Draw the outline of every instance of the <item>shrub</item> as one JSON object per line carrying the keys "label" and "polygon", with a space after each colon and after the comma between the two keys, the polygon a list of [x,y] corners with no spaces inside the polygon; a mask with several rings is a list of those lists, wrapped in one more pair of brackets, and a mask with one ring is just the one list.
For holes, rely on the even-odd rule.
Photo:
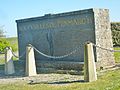
{"label": "shrub", "polygon": [[6,38],[6,40],[10,43],[10,47],[12,47],[12,49],[14,52],[18,51],[18,42],[16,37],[11,37],[13,38]]}
{"label": "shrub", "polygon": [[120,22],[111,22],[111,28],[112,32],[113,30],[120,31]]}
{"label": "shrub", "polygon": [[113,45],[116,46],[120,46],[120,31],[113,30],[112,33]]}
{"label": "shrub", "polygon": [[120,46],[120,22],[112,22],[111,25],[112,34],[113,44],[115,46]]}
{"label": "shrub", "polygon": [[10,43],[4,38],[0,38],[0,52],[4,52],[4,49],[9,46],[10,46]]}

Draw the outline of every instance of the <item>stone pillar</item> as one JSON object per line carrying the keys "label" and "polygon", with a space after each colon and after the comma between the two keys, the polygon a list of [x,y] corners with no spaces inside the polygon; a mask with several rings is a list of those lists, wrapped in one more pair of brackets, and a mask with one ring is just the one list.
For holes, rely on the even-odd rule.
{"label": "stone pillar", "polygon": [[87,43],[86,45],[85,43],[84,52],[84,81],[86,82],[90,82],[98,80],[97,79],[96,68],[94,56],[93,47],[92,43]]}
{"label": "stone pillar", "polygon": [[9,47],[7,47],[5,53],[5,74],[7,75],[15,73],[14,64],[13,63],[12,56],[13,58],[12,49]]}
{"label": "stone pillar", "polygon": [[[110,26],[109,10],[107,9],[94,9],[96,8],[93,9],[94,15],[95,31],[95,44],[101,47],[108,49],[113,50],[112,34]],[[96,65],[99,70],[101,66],[103,67],[107,67],[113,65],[115,65],[114,54],[114,53],[109,51],[98,48],[96,48],[96,62],[97,60]]]}
{"label": "stone pillar", "polygon": [[34,50],[32,46],[30,45],[28,45],[26,49],[26,73],[25,71],[26,76],[33,76],[37,75],[36,71],[36,67],[34,55]]}

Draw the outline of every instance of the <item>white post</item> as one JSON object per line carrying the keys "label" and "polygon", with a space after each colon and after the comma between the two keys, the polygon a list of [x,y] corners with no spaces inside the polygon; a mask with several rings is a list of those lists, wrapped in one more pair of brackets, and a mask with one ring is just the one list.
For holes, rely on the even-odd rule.
{"label": "white post", "polygon": [[7,75],[15,73],[14,65],[13,62],[12,58],[13,56],[11,47],[7,47],[5,53],[5,74],[7,74]]}
{"label": "white post", "polygon": [[87,43],[86,45],[85,43],[84,52],[84,79],[86,82],[90,82],[98,80],[97,79],[96,68],[94,56],[93,48],[93,44],[91,43]]}
{"label": "white post", "polygon": [[25,71],[26,76],[33,76],[37,75],[36,70],[35,60],[34,55],[34,50],[32,46],[30,45],[29,44],[26,48],[26,73]]}

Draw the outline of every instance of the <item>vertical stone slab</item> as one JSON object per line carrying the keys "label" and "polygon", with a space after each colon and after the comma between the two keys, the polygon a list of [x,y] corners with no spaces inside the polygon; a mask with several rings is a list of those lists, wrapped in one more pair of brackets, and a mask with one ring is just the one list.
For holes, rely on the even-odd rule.
{"label": "vertical stone slab", "polygon": [[5,74],[7,75],[15,73],[14,64],[13,63],[12,56],[13,58],[12,49],[9,47],[7,47],[5,53]]}
{"label": "vertical stone slab", "polygon": [[94,56],[93,47],[92,43],[87,43],[84,48],[84,81],[86,82],[90,82],[98,80],[97,79],[96,68]]}
{"label": "vertical stone slab", "polygon": [[[95,40],[96,44],[97,45],[104,48],[111,49],[111,50],[113,49],[112,36],[110,26],[109,14],[109,10],[107,9],[93,9],[94,14],[95,30],[95,38],[96,36]],[[114,62],[114,57],[113,52],[112,52],[98,48],[96,48],[96,59],[97,63],[95,64],[97,64],[97,68],[102,67],[100,66],[104,67],[114,65],[115,61]]]}
{"label": "vertical stone slab", "polygon": [[[109,49],[113,49],[111,32],[110,27],[109,14],[109,10],[107,9],[96,9],[90,8],[92,9],[81,10],[70,12],[55,14],[48,15],[32,18],[17,20],[16,19],[17,25],[18,34],[19,48],[19,55],[21,56],[25,49],[27,44],[30,43],[38,49],[44,53],[48,55],[59,56],[66,54],[66,53],[71,51],[81,43],[83,43],[87,41],[90,41],[96,44],[101,47]],[[84,58],[83,47],[80,47],[81,52],[77,51],[75,54],[71,55],[70,56],[60,60],[60,59],[52,62],[50,59],[43,56],[37,53],[35,53],[36,63],[37,61],[37,67],[42,67],[39,65],[41,65],[47,68],[47,67],[50,68],[45,64],[44,63],[49,63],[49,66],[57,68],[56,66],[60,66],[58,65],[53,66],[55,65],[52,63],[56,63],[63,61],[68,62],[63,66],[65,67],[69,65],[68,63],[76,62],[83,62],[84,60]],[[104,67],[112,65],[114,65],[115,62],[113,57],[113,53],[108,51],[97,48],[95,50],[95,56],[97,67],[97,68]],[[23,58],[19,58],[24,62],[25,60],[25,56],[21,57]],[[41,63],[42,60],[43,63]]]}
{"label": "vertical stone slab", "polygon": [[37,75],[36,70],[35,59],[34,54],[34,50],[32,46],[30,45],[29,44],[26,48],[26,73],[25,71],[26,76],[33,76]]}

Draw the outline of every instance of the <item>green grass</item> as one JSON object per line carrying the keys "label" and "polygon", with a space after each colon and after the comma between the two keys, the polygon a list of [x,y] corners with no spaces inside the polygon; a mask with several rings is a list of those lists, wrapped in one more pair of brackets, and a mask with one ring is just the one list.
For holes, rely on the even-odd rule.
{"label": "green grass", "polygon": [[[120,63],[120,52],[116,52],[114,53],[115,59],[116,64],[117,63]],[[120,47],[115,47],[114,50],[120,50]]]}
{"label": "green grass", "polygon": [[0,90],[120,90],[120,70],[116,70],[114,71],[110,71],[105,73],[101,76],[98,77],[98,80],[90,83],[83,83],[85,82],[81,83],[83,82],[71,83],[66,85],[62,85],[46,84],[37,84],[31,85],[26,83],[22,83],[6,84],[1,84],[0,86]]}

